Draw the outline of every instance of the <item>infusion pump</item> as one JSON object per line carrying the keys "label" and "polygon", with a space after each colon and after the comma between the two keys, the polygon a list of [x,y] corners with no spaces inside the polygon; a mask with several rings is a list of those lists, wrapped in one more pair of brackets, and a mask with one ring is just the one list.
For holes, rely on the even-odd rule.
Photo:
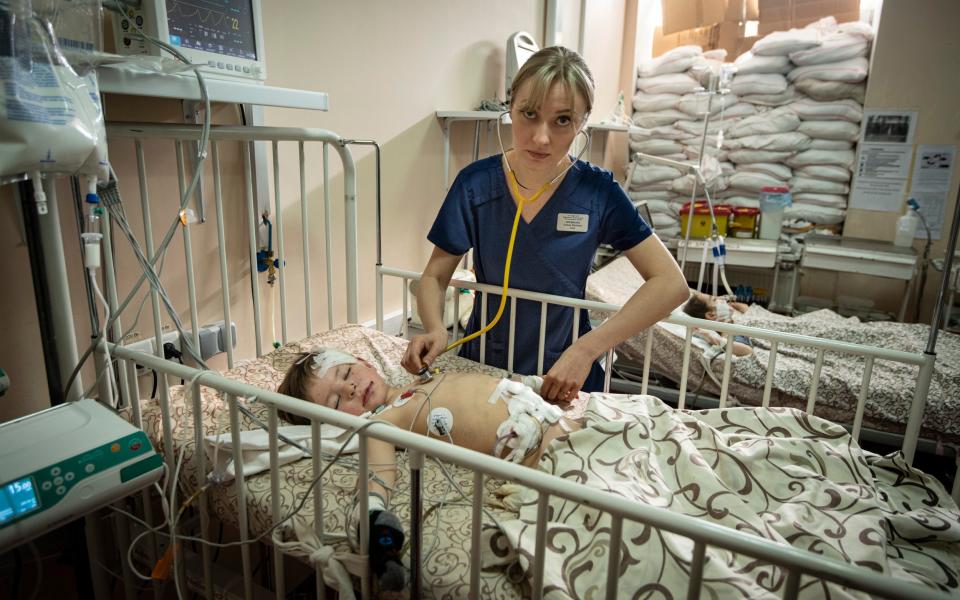
{"label": "infusion pump", "polygon": [[200,65],[204,74],[219,77],[261,82],[266,79],[260,0],[142,0],[138,9],[121,4],[123,14],[112,13],[114,38],[117,54],[167,56],[158,46],[142,39],[139,34],[157,39],[176,47],[191,63]]}
{"label": "infusion pump", "polygon": [[85,399],[64,404],[0,425],[0,552],[154,483],[163,474],[163,459],[154,450],[147,435],[95,400]]}

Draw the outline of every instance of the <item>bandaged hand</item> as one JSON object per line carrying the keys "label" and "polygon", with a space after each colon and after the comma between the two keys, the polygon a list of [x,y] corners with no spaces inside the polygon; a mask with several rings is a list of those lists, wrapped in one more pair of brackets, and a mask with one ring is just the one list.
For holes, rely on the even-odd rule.
{"label": "bandaged hand", "polygon": [[517,463],[522,462],[530,452],[539,447],[542,437],[541,422],[534,417],[526,414],[518,414],[501,423],[496,432],[498,441],[494,451],[494,456],[499,456],[505,448],[511,448],[511,452],[502,458],[507,461]]}

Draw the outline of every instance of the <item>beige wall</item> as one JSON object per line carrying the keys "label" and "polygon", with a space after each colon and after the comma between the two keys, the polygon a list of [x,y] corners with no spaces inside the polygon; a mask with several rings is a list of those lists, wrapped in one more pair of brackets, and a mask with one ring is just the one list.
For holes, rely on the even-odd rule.
{"label": "beige wall", "polygon": [[[960,4],[954,0],[884,0],[872,59],[865,108],[911,109],[920,112],[914,144],[960,144],[960,112],[957,107],[960,99],[960,82],[955,76],[960,49],[956,26],[960,21]],[[832,287],[840,294],[874,299],[879,308],[893,312],[898,308],[903,291],[902,282],[873,277],[845,275],[841,277],[813,273],[803,282],[802,293],[826,297]],[[844,236],[892,241],[897,214],[853,209],[848,212],[844,230]],[[946,223],[939,240],[932,245],[931,258],[943,257],[951,219],[955,206],[960,168],[955,170],[945,214]],[[921,303],[920,322],[929,322],[939,286],[939,273],[930,270]],[[917,240],[913,246],[920,254],[925,242]],[[908,317],[913,318],[914,306],[908,308]]]}
{"label": "beige wall", "polygon": [[[503,97],[504,45],[509,34],[522,29],[543,40],[544,1],[498,0],[487,2],[413,0],[405,2],[320,3],[307,0],[288,0],[280,10],[265,11],[269,85],[329,92],[330,112],[278,109],[264,111],[267,125],[326,128],[349,138],[377,140],[382,146],[384,254],[387,265],[420,270],[431,252],[424,238],[443,197],[442,134],[435,110],[472,110],[483,98]],[[0,347],[0,364],[10,375],[13,388],[0,403],[0,421],[35,411],[49,405],[26,247],[22,244],[9,188],[0,190],[0,244],[5,258],[0,274],[9,285],[0,298],[0,310],[6,316],[3,337],[11,342]],[[228,242],[232,316],[241,329],[238,358],[254,354],[247,278],[246,217],[237,147],[223,145],[225,225]],[[599,84],[594,118],[602,118],[612,108],[619,90],[623,0],[588,6],[585,53]],[[281,208],[290,273],[286,288],[291,339],[303,335],[303,295],[300,228],[299,180],[295,169],[296,147],[281,147]],[[374,319],[374,163],[371,149],[354,147],[359,175],[360,320]],[[326,327],[322,199],[319,150],[308,151],[307,187],[312,265],[314,329]],[[208,223],[192,228],[201,324],[222,318],[214,216],[210,199]],[[169,225],[177,188],[171,144],[148,142],[145,147],[150,167],[148,180],[157,238]],[[79,344],[85,348],[89,335],[73,213],[65,193],[61,197],[63,229]],[[177,121],[180,113],[178,102],[126,97],[109,97],[106,106],[108,121]],[[118,141],[110,145],[111,158],[119,174],[128,216],[137,235],[143,235],[132,142]],[[171,246],[162,278],[177,305],[185,307],[186,286],[182,241],[178,235]],[[331,151],[333,251],[339,265],[343,255],[342,176],[337,154]],[[451,174],[471,161],[473,125],[455,125]],[[117,243],[121,294],[129,290],[139,272],[125,243]],[[215,108],[215,123],[238,123],[237,109],[226,105]],[[386,312],[399,310],[401,302],[397,281],[387,289]],[[335,282],[337,321],[343,321],[342,267]],[[137,329],[146,337],[153,336],[149,302]],[[481,154],[497,151],[494,137],[486,135]],[[92,368],[84,371],[85,387],[93,381]],[[208,198],[212,198],[212,180],[207,171]],[[223,367],[222,356],[210,366]],[[269,290],[261,283],[265,302]],[[190,323],[184,307],[181,318]]]}

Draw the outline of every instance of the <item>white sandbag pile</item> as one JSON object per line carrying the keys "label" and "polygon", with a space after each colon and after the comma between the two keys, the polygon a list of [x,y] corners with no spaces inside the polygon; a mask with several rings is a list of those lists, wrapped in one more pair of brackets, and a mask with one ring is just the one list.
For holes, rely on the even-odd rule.
{"label": "white sandbag pile", "polygon": [[[704,153],[715,162],[715,174],[710,189],[727,205],[757,207],[760,188],[772,185],[790,187],[794,201],[786,216],[794,229],[843,224],[863,107],[869,50],[874,31],[865,23],[838,24],[829,17],[801,29],[771,33],[755,43],[751,51],[735,59],[736,72],[725,95],[714,95]],[[680,160],[699,158],[706,98],[702,91],[704,67],[724,58],[725,51],[702,52],[698,46],[683,46],[668,52],[640,67],[634,104],[633,123],[647,131],[630,134],[631,155],[638,152]],[[627,186],[632,200],[647,200],[659,234],[669,238],[679,233],[678,208],[690,198],[691,177],[677,169],[651,164],[638,164]]]}
{"label": "white sandbag pile", "polygon": [[[701,91],[703,78],[708,68],[719,66],[725,58],[724,50],[703,52],[699,46],[681,46],[639,67],[636,93],[633,99],[633,124],[643,130],[630,133],[631,156],[638,152],[695,165],[700,154],[703,129],[702,116],[708,109],[717,122],[709,128],[702,173],[712,193],[726,188],[723,162],[727,157],[717,147],[716,133],[722,123],[729,124],[732,120],[753,114],[755,109],[739,102],[735,94],[715,95],[711,101]],[[661,237],[677,237],[680,233],[679,212],[683,203],[689,200],[695,184],[693,175],[683,168],[643,161],[631,168],[630,180],[627,186],[629,195],[635,203],[646,202],[651,214],[654,226]],[[697,186],[697,195],[702,198],[702,185]],[[732,172],[732,163],[725,168]]]}

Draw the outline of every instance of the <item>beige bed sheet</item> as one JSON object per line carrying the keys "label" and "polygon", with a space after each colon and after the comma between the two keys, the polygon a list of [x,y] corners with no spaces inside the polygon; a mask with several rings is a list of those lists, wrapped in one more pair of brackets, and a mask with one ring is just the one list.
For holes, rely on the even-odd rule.
{"label": "beige bed sheet", "polygon": [[[426,598],[465,598],[469,590],[471,505],[452,489],[435,463],[429,459],[423,472],[424,522],[424,589]],[[315,346],[336,346],[378,365],[389,384],[400,385],[413,379],[399,365],[407,341],[365,327],[350,325],[285,345],[255,360],[247,361],[224,373],[226,377],[274,391],[297,353]],[[182,385],[171,388],[170,402],[176,451],[185,453],[180,482],[182,498],[196,490],[201,477],[193,463],[195,449],[192,410],[186,403]],[[356,471],[337,464],[323,477],[324,503],[324,531],[343,533],[356,482]],[[246,478],[246,497],[251,535],[256,537],[272,525],[270,475],[265,472]],[[312,460],[304,459],[281,467],[281,510],[285,515],[298,504],[313,477]],[[485,570],[481,577],[481,598],[520,598],[526,596],[522,575],[499,569]],[[229,431],[229,409],[218,391],[203,388],[203,421],[205,435],[218,431]],[[211,487],[208,496],[211,510],[222,520],[234,526],[238,523],[236,486],[232,482]],[[409,485],[405,454],[397,455],[400,472],[391,508],[409,528]],[[448,354],[439,358],[436,366],[446,370],[486,372],[500,377],[504,372]],[[159,407],[155,400],[142,403],[145,429],[158,446],[162,447],[162,428]],[[487,478],[485,506],[500,520],[515,519],[517,514],[500,506],[493,491],[505,482]],[[488,517],[484,517],[484,541],[487,551],[502,553],[504,544],[499,532]],[[451,465],[445,467],[469,496],[474,478],[470,471]],[[299,514],[306,524],[314,521],[313,502],[309,500]],[[265,406],[249,401],[246,406],[266,423],[267,412]],[[346,540],[332,543],[336,552],[350,552]],[[241,429],[253,429],[256,425],[241,415]],[[437,508],[440,499],[450,500]]]}

